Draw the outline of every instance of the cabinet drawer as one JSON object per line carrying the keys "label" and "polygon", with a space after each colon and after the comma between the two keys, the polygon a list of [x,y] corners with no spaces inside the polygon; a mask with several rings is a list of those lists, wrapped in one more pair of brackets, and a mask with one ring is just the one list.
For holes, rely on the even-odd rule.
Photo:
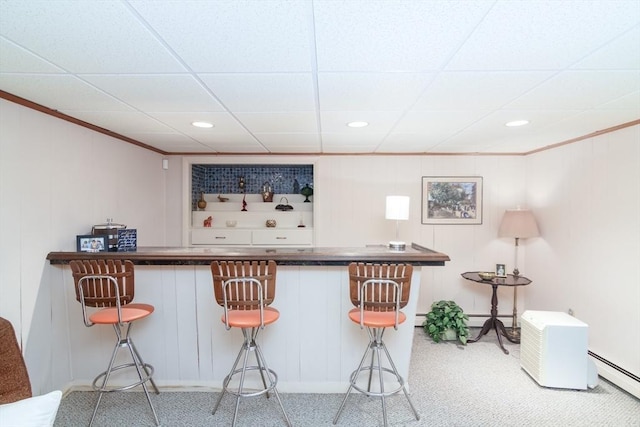
{"label": "cabinet drawer", "polygon": [[313,235],[311,229],[274,229],[272,230],[254,230],[252,242],[255,245],[313,245]]}
{"label": "cabinet drawer", "polygon": [[191,244],[196,245],[201,244],[212,245],[210,244],[225,245],[251,245],[251,231],[235,229],[234,230],[226,229],[203,228],[201,229],[191,229]]}

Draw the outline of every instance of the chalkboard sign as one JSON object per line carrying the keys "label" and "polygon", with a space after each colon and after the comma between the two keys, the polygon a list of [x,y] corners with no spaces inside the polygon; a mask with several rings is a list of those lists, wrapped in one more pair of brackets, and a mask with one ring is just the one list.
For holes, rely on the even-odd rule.
{"label": "chalkboard sign", "polygon": [[118,252],[122,252],[137,251],[137,229],[118,229],[117,248]]}

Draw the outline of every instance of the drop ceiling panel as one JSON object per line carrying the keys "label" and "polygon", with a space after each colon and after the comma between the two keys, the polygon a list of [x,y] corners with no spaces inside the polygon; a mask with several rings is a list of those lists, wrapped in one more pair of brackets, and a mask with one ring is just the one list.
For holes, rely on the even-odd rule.
{"label": "drop ceiling panel", "polygon": [[640,26],[637,26],[629,31],[602,47],[598,49],[590,55],[572,66],[573,69],[583,69],[588,70],[601,69],[620,70],[624,69],[635,70],[640,70],[640,40]]}
{"label": "drop ceiling panel", "polygon": [[261,152],[265,151],[264,148],[255,137],[248,133],[213,133],[211,134],[201,134],[196,137],[192,135],[192,138],[203,144],[210,146],[220,144],[226,144],[230,146],[236,145],[241,146],[252,146],[257,152]]}
{"label": "drop ceiling panel", "polygon": [[309,53],[312,27],[310,2],[272,1],[238,1],[234,0],[210,1],[154,1],[131,1],[132,6],[154,30],[160,33],[166,42],[188,65],[194,72],[252,72],[310,71],[312,57]]}
{"label": "drop ceiling panel", "polygon": [[472,35],[447,66],[447,70],[544,70],[563,69],[580,60],[637,24],[640,4],[637,0],[625,1],[498,1]]}
{"label": "drop ceiling panel", "polygon": [[319,153],[321,149],[320,139],[317,133],[258,133],[254,136],[270,151],[284,153],[296,153],[300,152],[305,153]]}
{"label": "drop ceiling panel", "polygon": [[265,113],[236,113],[235,115],[251,133],[281,133],[318,132],[318,122],[315,112],[297,112],[293,111],[280,113],[279,112]]}
{"label": "drop ceiling panel", "polygon": [[63,73],[63,70],[35,55],[31,53],[27,50],[9,41],[5,37],[0,37],[0,57],[3,61],[0,61],[0,72],[7,73]]}
{"label": "drop ceiling panel", "polygon": [[[172,129],[152,118],[140,112],[135,111],[123,112],[109,112],[60,110],[61,112],[70,116],[126,136],[133,132],[167,132],[171,133]],[[146,141],[139,141],[144,143]]]}
{"label": "drop ceiling panel", "polygon": [[[223,112],[196,112],[192,113],[176,112],[169,112],[167,113],[149,113],[149,115],[173,129],[182,133],[196,137],[216,134],[243,133],[247,131],[242,126],[231,114]],[[209,122],[215,126],[212,128],[199,128],[192,125],[193,121],[202,121]]]}
{"label": "drop ceiling panel", "polygon": [[526,72],[441,72],[412,108],[414,110],[429,110],[440,109],[444,110],[459,109],[492,109],[499,108],[520,96],[553,75],[553,73],[546,71],[538,72],[534,71]]}
{"label": "drop ceiling panel", "polygon": [[388,136],[379,146],[377,152],[388,153],[393,153],[397,152],[402,153],[421,153],[428,152],[440,142],[445,137],[440,137],[431,133],[427,134],[411,134],[395,133]]}
{"label": "drop ceiling panel", "polygon": [[305,73],[289,74],[278,73],[274,74],[244,74],[200,74],[199,76],[202,80],[218,98],[226,108],[233,112],[271,112],[294,111],[313,111],[315,107],[314,85],[310,74]]}
{"label": "drop ceiling panel", "polygon": [[[534,135],[543,131],[548,124],[558,122],[579,113],[579,111],[557,110],[558,111],[548,110],[499,110],[487,116],[463,130],[446,141],[446,145],[454,146],[483,144],[490,147],[502,138],[513,139],[517,139],[523,136],[527,136]],[[505,123],[517,117],[530,120],[530,124],[525,126],[517,127],[506,127]],[[558,140],[551,140],[545,145],[562,142]]]}
{"label": "drop ceiling panel", "polygon": [[109,95],[93,87],[89,84],[71,75],[51,74],[0,74],[0,89],[10,88],[9,92],[18,96],[55,110],[75,111],[80,110],[109,111],[132,111],[132,108]]}
{"label": "drop ceiling panel", "polygon": [[247,140],[242,136],[234,135],[233,134],[213,140],[209,141],[204,144],[217,152],[238,153],[248,153],[265,154],[269,152],[261,145],[254,141],[254,142]]}
{"label": "drop ceiling panel", "polygon": [[566,71],[561,73],[509,104],[506,108],[527,109],[542,108],[559,109],[588,109],[606,103],[633,92],[640,90],[640,71]]}
{"label": "drop ceiling panel", "polygon": [[137,140],[153,146],[167,152],[179,152],[183,151],[196,152],[201,152],[208,151],[208,147],[195,141],[187,136],[175,133],[143,133],[134,132],[129,134],[129,136]]}
{"label": "drop ceiling panel", "polygon": [[356,134],[334,133],[326,133],[322,132],[322,148],[324,153],[343,153],[352,152],[356,153],[373,152],[383,140],[385,136],[384,134]]}
{"label": "drop ceiling panel", "polygon": [[374,110],[387,111],[404,110],[412,106],[433,78],[433,74],[429,73],[321,73],[318,77],[318,83],[320,94],[320,111]]}
{"label": "drop ceiling panel", "polygon": [[0,18],[0,26],[2,35],[40,56],[72,73],[180,72],[185,70],[163,45],[147,30],[129,10],[125,2],[101,1],[30,1],[3,2]]}
{"label": "drop ceiling panel", "polygon": [[113,95],[134,108],[144,111],[158,112],[211,111],[223,111],[222,107],[216,99],[208,93],[198,81],[189,75],[84,75],[82,77],[97,87]]}
{"label": "drop ceiling panel", "polygon": [[461,110],[451,111],[433,110],[431,111],[410,111],[400,119],[394,128],[392,132],[406,134],[413,133],[432,136],[438,138],[448,137],[465,128],[490,113],[490,110]]}
{"label": "drop ceiling panel", "polygon": [[470,34],[491,5],[491,1],[457,2],[409,2],[387,1],[355,2],[314,1],[314,9],[318,71],[427,71],[440,69]]}
{"label": "drop ceiling panel", "polygon": [[[382,133],[385,134],[391,130],[401,115],[400,111],[325,111],[320,113],[322,133],[341,133],[347,135],[370,135]],[[370,124],[366,127],[356,128],[347,127],[347,123],[354,121],[366,121]]]}
{"label": "drop ceiling panel", "polygon": [[599,106],[597,110],[607,110],[611,109],[624,110],[631,110],[636,117],[640,117],[640,91],[636,91],[631,93],[627,95],[616,99],[612,101]]}

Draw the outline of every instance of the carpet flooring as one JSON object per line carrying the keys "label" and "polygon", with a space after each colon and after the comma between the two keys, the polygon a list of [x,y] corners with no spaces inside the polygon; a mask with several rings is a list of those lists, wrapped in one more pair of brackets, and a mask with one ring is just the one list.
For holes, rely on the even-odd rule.
{"label": "carpet flooring", "polygon": [[[495,334],[489,333],[478,342],[464,346],[451,342],[435,344],[420,327],[415,329],[410,372],[411,397],[421,418],[415,419],[402,393],[387,399],[389,426],[556,426],[583,427],[589,426],[640,427],[640,400],[601,378],[596,388],[580,391],[540,387],[520,366],[519,345],[505,342],[510,355],[505,355],[498,346]],[[234,404],[233,396],[226,395],[217,414],[210,414],[218,392],[163,392],[151,396],[162,426],[231,426]],[[153,426],[154,422],[143,392],[110,393],[103,398],[94,426]],[[343,397],[339,394],[280,394],[292,425],[310,427],[330,426]],[[237,422],[237,427],[256,426],[285,426],[284,419],[275,399],[262,397],[242,400]],[[364,397],[355,391],[350,397],[337,426],[383,426],[380,399]],[[72,392],[63,398],[55,423],[56,427],[87,426],[97,395],[91,392]]]}

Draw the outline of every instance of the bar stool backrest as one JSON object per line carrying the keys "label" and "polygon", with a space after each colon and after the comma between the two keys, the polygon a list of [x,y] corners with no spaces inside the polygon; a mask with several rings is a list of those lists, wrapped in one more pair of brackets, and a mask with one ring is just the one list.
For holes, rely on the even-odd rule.
{"label": "bar stool backrest", "polygon": [[75,260],[69,261],[75,284],[76,299],[84,305],[91,307],[118,307],[117,299],[119,295],[119,305],[123,306],[133,301],[135,285],[134,264],[128,260]]}
{"label": "bar stool backrest", "polygon": [[[385,264],[351,263],[349,266],[350,300],[355,307],[361,307],[362,303],[364,311],[393,311],[405,307],[409,299],[413,266],[409,264]],[[401,299],[398,301],[398,294]]]}
{"label": "bar stool backrest", "polygon": [[[236,310],[248,310],[257,309],[261,299],[256,290],[255,281],[260,283],[263,305],[267,306],[271,304],[275,298],[276,280],[276,263],[272,260],[267,261],[212,261],[211,267],[215,299],[220,306],[225,306],[225,300],[224,289],[226,288],[227,309]],[[250,281],[241,279],[255,279]]]}

